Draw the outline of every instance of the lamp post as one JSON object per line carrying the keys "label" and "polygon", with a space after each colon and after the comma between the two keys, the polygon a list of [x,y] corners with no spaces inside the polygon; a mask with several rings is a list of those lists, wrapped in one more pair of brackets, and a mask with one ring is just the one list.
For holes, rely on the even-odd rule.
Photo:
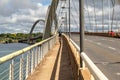
{"label": "lamp post", "polygon": [[[84,0],[79,0],[79,19],[80,33],[80,55],[84,50]],[[80,67],[83,67],[83,62],[81,56],[80,57]]]}

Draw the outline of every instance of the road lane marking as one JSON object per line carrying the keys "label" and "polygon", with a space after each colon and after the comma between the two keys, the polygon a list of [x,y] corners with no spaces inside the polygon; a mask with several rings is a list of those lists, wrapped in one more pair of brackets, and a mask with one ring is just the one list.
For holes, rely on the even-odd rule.
{"label": "road lane marking", "polygon": [[103,46],[107,48],[108,47],[110,49],[115,51],[116,49],[116,48],[106,45],[103,44],[99,42],[95,42],[91,40],[85,39],[88,41],[92,43],[94,43],[100,46]]}
{"label": "road lane marking", "polygon": [[109,62],[102,62],[103,65],[105,65],[109,64]]}
{"label": "road lane marking", "polygon": [[120,76],[120,72],[117,72],[116,75]]}
{"label": "road lane marking", "polygon": [[113,42],[115,40],[108,40]]}
{"label": "road lane marking", "polygon": [[94,41],[91,40],[87,40],[92,43]]}
{"label": "road lane marking", "polygon": [[98,42],[97,44],[100,45],[102,44]]}
{"label": "road lane marking", "polygon": [[107,40],[103,38],[102,40]]}
{"label": "road lane marking", "polygon": [[114,50],[115,50],[117,49],[109,46],[108,48]]}

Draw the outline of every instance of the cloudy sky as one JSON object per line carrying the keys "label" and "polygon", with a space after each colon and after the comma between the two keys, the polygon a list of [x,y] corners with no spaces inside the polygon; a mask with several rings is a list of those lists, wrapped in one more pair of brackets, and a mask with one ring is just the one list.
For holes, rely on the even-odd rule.
{"label": "cloudy sky", "polygon": [[45,19],[46,14],[48,6],[50,5],[51,0],[0,0],[0,33],[11,33],[15,32],[14,33],[20,32],[29,33],[27,32],[31,30],[30,29],[34,21],[38,19]]}
{"label": "cloudy sky", "polygon": [[[95,27],[97,26],[99,31],[102,31],[102,25],[104,25],[104,31],[106,31],[111,30],[111,25],[113,29],[112,30],[114,31],[118,31],[118,30],[120,26],[119,23],[120,25],[120,15],[119,17],[120,11],[119,9],[120,7],[118,3],[118,0],[85,0],[85,13],[86,17],[85,15],[86,25],[86,29],[87,27],[90,31],[90,27],[93,29],[95,29],[94,31],[96,30]],[[103,8],[102,10],[102,6],[103,4]],[[91,23],[92,27],[90,25]],[[114,8],[114,13],[113,11]],[[96,15],[96,20],[95,18]],[[103,18],[103,23],[102,21]],[[96,2],[93,2],[94,1]]]}
{"label": "cloudy sky", "polygon": [[[17,32],[29,33],[31,27],[35,20],[40,19],[45,19],[47,10],[49,5],[50,5],[51,1],[52,0],[0,0],[0,33],[19,33]],[[84,0],[85,6],[84,5],[85,21],[85,29],[91,30],[95,29],[96,24],[97,22],[97,24],[99,29],[103,29],[101,28],[102,24],[102,0]],[[79,17],[78,19],[79,14],[78,1],[80,0],[71,0],[71,28],[72,30],[76,29],[79,30]],[[111,0],[103,0],[104,2],[104,25],[106,30],[108,30],[108,26],[112,25],[111,24],[113,11],[113,8]],[[113,19],[114,19],[113,24],[114,22],[114,28],[116,28],[117,30],[116,23],[120,28],[120,18],[119,14],[120,12],[119,10],[120,6],[118,4],[118,0],[114,0],[116,1],[114,9],[115,9],[115,15]],[[60,1],[58,9],[58,18],[62,16],[65,16],[65,14],[59,14],[62,12],[67,12],[67,16],[68,14],[68,10],[62,10],[60,9],[62,5],[63,6],[68,7],[68,2],[66,3],[62,1]],[[96,13],[96,22],[95,24],[95,15]],[[95,3],[95,13],[94,12],[94,5]],[[93,5],[93,1],[95,1],[94,4]],[[110,4],[107,3],[111,2],[110,3]],[[91,24],[92,26],[92,27],[90,26]],[[89,12],[89,16],[88,14]]]}
{"label": "cloudy sky", "polygon": [[[119,16],[120,12],[120,4],[118,4],[118,0],[91,0],[84,0],[84,13],[85,17],[84,18],[85,26],[85,30],[92,31],[102,31],[102,25],[104,25],[104,31],[108,31],[108,30],[110,31],[111,29],[111,25],[113,29],[112,30],[114,31],[118,31],[118,28],[120,31],[120,14]],[[72,30],[77,31],[75,30],[79,31],[79,16],[78,18],[79,14],[79,3],[78,5],[79,1],[78,3],[79,0],[71,0],[71,31],[74,31]],[[102,4],[103,5],[103,12],[102,10]],[[63,4],[60,6],[64,6],[64,2]],[[114,13],[113,11],[113,8],[114,8]],[[102,19],[103,17],[103,21],[102,23]],[[114,5],[114,7],[113,7],[113,3]],[[65,11],[66,10],[62,11],[65,12]],[[102,1],[103,1],[103,4],[102,3]],[[114,1],[115,1],[115,5],[114,2]]]}

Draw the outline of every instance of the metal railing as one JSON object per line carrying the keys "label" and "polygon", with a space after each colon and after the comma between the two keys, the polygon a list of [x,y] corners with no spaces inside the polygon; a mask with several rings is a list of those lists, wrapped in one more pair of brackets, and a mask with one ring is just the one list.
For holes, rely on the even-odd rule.
{"label": "metal railing", "polygon": [[[83,68],[87,67],[92,75],[94,77],[90,80],[95,80],[93,79],[98,80],[109,80],[100,70],[92,61],[86,54],[87,53],[82,52],[80,56],[81,56],[84,64],[83,63]],[[80,48],[79,47],[74,41],[70,39],[71,42],[75,47],[78,52],[80,52]],[[79,55],[79,54],[78,53],[78,55]]]}
{"label": "metal railing", "polygon": [[39,64],[46,54],[52,47],[55,43],[57,38],[57,35],[56,35],[54,36],[53,36],[40,42],[27,47],[21,50],[11,53],[8,55],[4,56],[0,58],[0,80],[23,80],[27,79],[28,75],[32,73],[37,65]]}

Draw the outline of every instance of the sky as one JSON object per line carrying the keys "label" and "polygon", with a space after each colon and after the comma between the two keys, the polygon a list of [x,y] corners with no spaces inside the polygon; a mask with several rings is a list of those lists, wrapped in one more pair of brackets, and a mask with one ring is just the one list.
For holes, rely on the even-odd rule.
{"label": "sky", "polygon": [[30,28],[31,28],[34,21],[38,19],[45,19],[46,15],[47,9],[51,2],[51,0],[0,0],[0,33],[20,33],[18,32],[28,33],[29,30],[30,32]]}
{"label": "sky", "polygon": [[[115,0],[115,4],[114,9],[114,17],[113,14],[113,6],[111,1],[114,1],[114,0],[84,0],[84,20],[85,26],[84,24],[85,30],[92,31],[97,31],[98,28],[98,31],[102,31],[102,25],[103,23],[104,25],[104,31],[107,31],[108,33],[108,29],[110,32],[111,28],[111,23],[113,27],[113,31],[118,31],[118,27],[120,31],[120,14],[119,16],[120,12],[120,6],[119,6],[120,4],[118,4],[118,0]],[[79,16],[78,18],[79,14],[79,3],[78,5],[79,1],[78,3],[79,0],[71,0],[71,31],[74,31],[72,30],[77,31],[75,30],[79,31]],[[102,10],[102,1],[103,1],[103,13]],[[104,20],[104,21],[102,24],[102,16]],[[64,3],[61,5],[64,6]],[[98,27],[96,30],[96,26]],[[62,11],[65,12],[65,11],[66,10]],[[89,12],[89,17],[88,15]],[[96,19],[95,17],[96,14]],[[113,20],[113,24],[112,22]],[[119,1],[120,3],[120,0]],[[68,8],[68,5],[67,6]],[[95,5],[95,8],[94,7]],[[95,13],[94,11],[95,10]]]}
{"label": "sky", "polygon": [[[45,21],[47,11],[49,6],[51,2],[51,0],[0,0],[0,33],[29,33],[30,30],[34,22],[39,19],[44,19]],[[94,9],[93,0],[88,0],[84,0],[85,6],[84,5],[85,25],[85,29],[89,29],[90,30],[94,29],[96,25],[95,24],[95,16]],[[78,1],[80,0],[71,0],[71,29],[74,30],[76,29],[79,30],[78,28],[74,28],[76,27],[74,26],[79,27],[79,20],[78,15],[79,17]],[[112,1],[110,0],[103,0],[104,2],[104,24],[106,31],[108,27],[111,23],[112,17],[112,9],[113,11],[112,3],[110,3],[110,7],[109,8],[108,1]],[[101,4],[102,6],[102,0],[94,0],[95,2],[95,6],[96,16],[98,17],[96,17],[98,28],[101,29],[102,19],[102,9]],[[120,24],[119,20],[120,20],[119,12],[120,13],[119,9],[120,7],[118,4],[118,0],[114,0],[116,1],[115,6],[115,15],[113,19],[114,19],[114,24],[117,24],[120,28],[119,24]],[[61,9],[59,9],[62,6],[68,7],[68,4],[65,4],[65,2],[60,1],[59,5],[57,13],[58,11],[59,13]],[[58,19],[60,19],[59,17],[63,16],[61,14],[60,16],[58,12],[58,14]],[[90,23],[92,25],[92,27],[90,27]],[[116,18],[117,16],[117,21],[115,20]],[[90,22],[89,21],[89,16],[90,18]],[[68,13],[67,11],[67,15],[68,17]],[[89,15],[88,17],[88,13],[89,11]],[[42,30],[41,28],[40,30]]]}

